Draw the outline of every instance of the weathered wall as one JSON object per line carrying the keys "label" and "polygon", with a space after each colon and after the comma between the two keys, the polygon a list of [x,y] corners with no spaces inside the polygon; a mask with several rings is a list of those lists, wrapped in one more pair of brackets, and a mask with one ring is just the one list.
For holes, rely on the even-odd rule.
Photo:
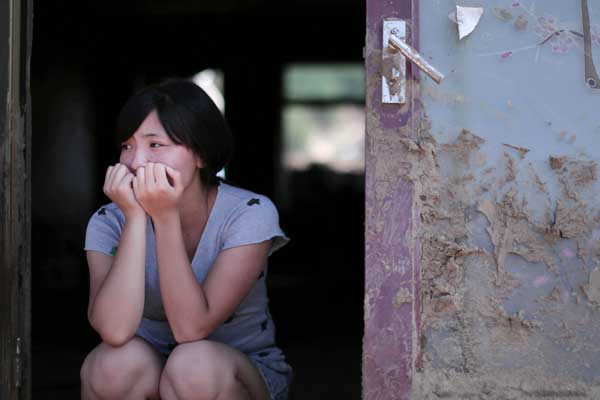
{"label": "weathered wall", "polygon": [[[484,15],[474,33],[459,43],[455,24],[447,17],[456,3],[437,1],[420,3],[420,49],[448,77],[440,87],[425,78],[420,83],[420,109],[404,124],[400,118],[394,131],[375,104],[379,99],[376,77],[371,76],[368,92],[371,109],[368,121],[367,182],[372,179],[372,195],[367,194],[367,238],[379,229],[395,237],[384,242],[403,248],[406,262],[385,264],[385,252],[376,252],[377,263],[367,258],[366,344],[370,335],[385,335],[390,345],[384,359],[396,359],[383,370],[368,364],[363,368],[367,377],[376,370],[384,389],[379,391],[366,379],[367,399],[391,398],[395,387],[399,398],[436,399],[600,398],[600,213],[598,171],[600,136],[600,92],[584,85],[584,60],[580,1],[491,1],[484,2]],[[390,314],[413,309],[412,327],[395,330]],[[591,32],[600,32],[600,7],[590,1]],[[411,290],[402,274],[394,276],[392,270],[415,271],[418,288]],[[600,65],[600,37],[595,34],[592,47],[596,65]],[[365,345],[365,361],[379,355]],[[403,381],[390,373],[397,370],[407,374]],[[411,210],[392,214],[389,210],[405,208]],[[369,327],[384,329],[377,334]]]}

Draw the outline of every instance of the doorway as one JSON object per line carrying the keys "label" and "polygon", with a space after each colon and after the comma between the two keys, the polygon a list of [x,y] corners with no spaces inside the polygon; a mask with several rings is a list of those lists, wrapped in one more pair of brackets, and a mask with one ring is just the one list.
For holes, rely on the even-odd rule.
{"label": "doorway", "polygon": [[[122,3],[83,4],[73,1],[56,4],[34,0],[35,13],[31,86],[33,109],[32,216],[33,398],[79,399],[79,368],[84,357],[100,340],[86,322],[88,279],[83,246],[86,222],[97,207],[108,202],[101,190],[105,168],[118,158],[112,135],[116,114],[127,97],[136,89],[169,76],[191,77],[204,70],[221,71],[225,114],[236,138],[236,154],[225,174],[237,185],[270,196],[279,208],[282,228],[292,239],[289,246],[274,255],[270,262],[269,293],[271,309],[277,328],[277,340],[295,371],[292,399],[331,398],[360,399],[360,370],[362,329],[364,185],[361,171],[341,172],[318,166],[295,172],[292,180],[282,179],[285,107],[300,105],[285,97],[289,66],[340,63],[362,65],[362,47],[364,39],[364,11],[361,3],[339,5],[335,0],[317,4],[308,0],[286,8],[269,1],[201,3],[180,0],[162,6],[150,0]],[[346,40],[344,45],[327,46],[322,39],[333,37],[343,28]],[[323,202],[296,191],[302,187],[322,194]],[[285,197],[282,181],[293,185],[297,195]],[[311,98],[305,105],[323,110],[329,105]],[[286,36],[287,46],[280,48],[273,32]],[[248,45],[236,43],[241,33]]]}

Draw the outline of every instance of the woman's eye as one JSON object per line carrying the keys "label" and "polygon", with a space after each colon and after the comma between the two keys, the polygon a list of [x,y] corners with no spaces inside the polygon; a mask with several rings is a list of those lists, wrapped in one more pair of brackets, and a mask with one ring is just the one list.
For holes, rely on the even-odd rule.
{"label": "woman's eye", "polygon": [[126,143],[122,143],[121,146],[121,150],[127,150],[131,149],[131,145]]}
{"label": "woman's eye", "polygon": [[162,144],[158,143],[151,143],[150,146],[152,148],[157,148],[162,147]]}

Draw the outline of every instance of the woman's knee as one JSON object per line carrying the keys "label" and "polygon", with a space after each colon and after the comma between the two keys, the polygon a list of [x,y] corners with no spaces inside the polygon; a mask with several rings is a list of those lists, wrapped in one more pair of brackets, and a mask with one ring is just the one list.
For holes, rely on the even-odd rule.
{"label": "woman's knee", "polygon": [[80,374],[83,386],[88,388],[97,396],[104,398],[112,398],[117,397],[136,389],[138,385],[151,386],[153,381],[157,389],[162,366],[160,358],[149,346],[139,338],[135,338],[123,346],[115,347],[102,343],[93,350],[86,358],[82,366]]}
{"label": "woman's knee", "polygon": [[185,399],[214,399],[223,394],[243,389],[242,382],[237,379],[238,371],[238,366],[236,362],[220,343],[204,340],[200,341],[182,344],[176,347],[168,359],[161,378],[161,390],[166,389],[172,390]]}

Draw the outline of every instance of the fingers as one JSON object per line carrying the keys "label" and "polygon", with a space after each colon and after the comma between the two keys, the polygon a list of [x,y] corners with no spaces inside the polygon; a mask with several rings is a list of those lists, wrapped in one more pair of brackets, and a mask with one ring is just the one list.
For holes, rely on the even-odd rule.
{"label": "fingers", "polygon": [[138,190],[137,194],[147,193],[145,192],[153,191],[156,186],[154,175],[154,171],[155,167],[154,163],[148,163],[139,167],[136,171],[137,184]]}
{"label": "fingers", "polygon": [[138,176],[134,176],[132,179],[132,188],[135,196],[138,197],[140,192]]}
{"label": "fingers", "polygon": [[114,170],[113,166],[109,166],[107,169],[105,176],[105,179],[103,187],[103,191],[107,196],[108,194],[108,185],[110,181],[110,178],[112,174],[113,168]]}
{"label": "fingers", "polygon": [[147,189],[149,190],[153,190],[155,186],[156,182],[155,177],[155,163],[147,163],[145,166],[146,171],[145,178],[144,182]]}
{"label": "fingers", "polygon": [[109,183],[110,178],[112,175],[114,169],[114,165],[113,167],[112,165],[108,167],[105,176],[105,186],[108,181]]}
{"label": "fingers", "polygon": [[134,183],[137,187],[136,192],[136,196],[140,196],[144,197],[147,194],[154,194],[167,193],[172,191],[172,189],[179,189],[181,180],[179,171],[176,170],[164,164],[158,163],[147,163],[137,169],[136,174],[136,179]]}
{"label": "fingers", "polygon": [[[136,170],[136,179],[137,193],[154,190],[161,187],[174,188],[178,188],[181,183],[181,176],[179,171],[167,165],[159,163],[147,163]],[[126,165],[117,163],[113,166],[108,166],[105,176],[104,190],[107,194],[116,190],[123,185],[128,185],[129,188],[133,188],[133,178],[134,176]]]}
{"label": "fingers", "polygon": [[180,175],[178,171],[165,164],[159,163],[147,163],[144,170],[140,176],[142,166],[138,171],[139,180],[143,182],[144,188],[151,191],[162,188],[169,188],[177,186],[180,181]]}
{"label": "fingers", "polygon": [[132,183],[134,176],[126,165],[117,163],[113,166],[108,167],[105,177],[105,181],[103,189],[105,194],[114,202],[125,211],[125,209],[131,209],[132,204],[135,203],[135,198],[132,187]]}
{"label": "fingers", "polygon": [[[180,177],[178,171],[164,164],[158,163],[147,163],[137,169],[135,178],[132,179],[133,193],[139,204],[147,214],[154,218],[160,215],[171,215],[172,210],[177,210],[178,202],[183,191],[183,185],[180,184]],[[171,181],[175,182],[174,186]]]}
{"label": "fingers", "polygon": [[146,170],[145,166],[140,166],[136,171],[136,176],[132,183],[133,185],[134,193],[136,197],[139,201],[143,194],[146,190]]}
{"label": "fingers", "polygon": [[144,166],[140,166],[136,171],[136,175],[137,181],[139,186],[145,185],[145,180],[146,170]]}
{"label": "fingers", "polygon": [[110,186],[111,190],[116,190],[120,185],[122,180],[126,175],[130,173],[128,169],[125,165],[121,164],[117,164],[113,173],[111,177]]}
{"label": "fingers", "polygon": [[180,172],[164,164],[156,164],[154,169],[155,177],[157,185],[162,187],[166,187],[170,189],[179,188],[180,180]]}
{"label": "fingers", "polygon": [[144,210],[138,202],[135,194],[133,185],[135,176],[130,170],[128,166],[123,164],[118,163],[113,166],[108,167],[105,175],[104,192],[123,212],[126,217],[142,213]]}
{"label": "fingers", "polygon": [[129,189],[131,189],[133,185],[131,185],[133,177],[135,177],[135,175],[127,169],[126,173],[123,176],[118,182],[115,182],[117,187],[125,187]]}
{"label": "fingers", "polygon": [[170,178],[169,182],[171,186],[176,187],[176,188],[180,186],[181,182],[181,175],[179,171],[172,168],[166,165],[165,164],[166,175],[167,173],[167,178]]}
{"label": "fingers", "polygon": [[119,187],[123,190],[128,192],[133,189],[132,188],[132,182],[135,176],[131,173],[129,171],[122,179],[119,184]]}
{"label": "fingers", "polygon": [[109,166],[105,175],[105,180],[103,188],[104,193],[108,195],[117,188],[124,176],[130,173],[128,168],[124,165],[118,163],[113,166]]}
{"label": "fingers", "polygon": [[167,175],[165,165],[163,164],[156,164],[154,167],[155,180],[158,186],[169,187],[170,185],[167,179]]}

